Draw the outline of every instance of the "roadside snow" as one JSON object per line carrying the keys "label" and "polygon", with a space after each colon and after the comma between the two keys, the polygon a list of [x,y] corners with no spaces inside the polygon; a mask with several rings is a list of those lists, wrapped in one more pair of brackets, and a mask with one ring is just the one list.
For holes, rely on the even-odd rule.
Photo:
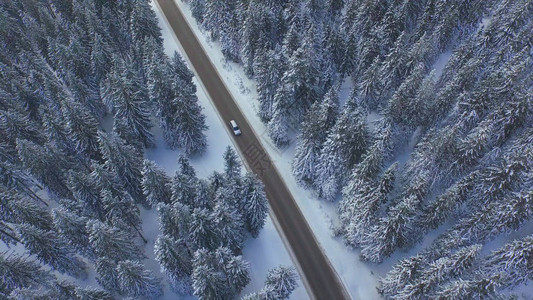
{"label": "roadside snow", "polygon": [[[280,265],[293,265],[289,255],[269,216],[266,224],[257,239],[249,238],[245,243],[243,256],[251,265],[250,273],[251,281],[241,294],[243,296],[252,292],[258,292],[263,286],[268,271]],[[199,178],[205,178],[215,171],[223,172],[223,161],[222,156],[226,147],[232,143],[224,122],[219,117],[202,87],[195,76],[195,83],[198,88],[197,95],[203,108],[203,112],[206,116],[206,122],[209,127],[206,133],[208,144],[206,152],[200,156],[191,158],[190,163],[195,169]],[[167,149],[162,136],[161,131],[158,127],[154,132],[156,139],[156,148],[146,151],[146,158],[154,161],[164,169],[168,174],[173,175],[177,168],[177,159],[180,152]],[[150,2],[156,14],[163,34],[165,53],[170,56],[176,51],[180,52],[186,58],[175,36],[169,29],[168,25],[153,1]],[[145,252],[153,259],[153,241],[158,233],[157,214],[153,211],[143,211],[143,230],[150,242]],[[303,300],[309,298],[300,281],[299,286],[291,295],[291,299]],[[175,299],[175,294],[166,290],[164,299]],[[154,260],[155,266],[155,271],[159,273],[157,264]]]}

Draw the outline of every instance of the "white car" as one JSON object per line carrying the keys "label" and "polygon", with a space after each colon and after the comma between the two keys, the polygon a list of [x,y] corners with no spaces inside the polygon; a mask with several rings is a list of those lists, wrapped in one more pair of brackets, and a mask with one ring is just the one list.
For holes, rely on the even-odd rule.
{"label": "white car", "polygon": [[232,120],[229,122],[232,129],[235,135],[237,136],[241,135],[241,131],[238,126],[236,122],[234,121],[236,120]]}

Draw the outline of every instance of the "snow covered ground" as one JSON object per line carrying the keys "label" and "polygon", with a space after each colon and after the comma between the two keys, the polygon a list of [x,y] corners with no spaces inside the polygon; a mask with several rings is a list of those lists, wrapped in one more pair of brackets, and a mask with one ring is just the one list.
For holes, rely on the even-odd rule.
{"label": "snow covered ground", "polygon": [[[374,274],[373,265],[366,264],[359,261],[359,252],[347,248],[340,239],[334,237],[331,229],[337,221],[336,204],[319,201],[313,193],[298,186],[291,172],[291,163],[296,144],[294,139],[287,148],[281,150],[276,148],[266,134],[266,128],[257,115],[258,107],[257,95],[254,81],[249,79],[245,76],[241,66],[226,61],[222,54],[218,43],[212,42],[204,32],[200,30],[196,22],[192,17],[188,4],[184,3],[180,0],[175,0],[184,13],[187,19],[227,86],[251,125],[259,136],[262,143],[271,156],[272,160],[291,191],[322,248],[351,295],[355,299],[379,299],[380,297],[376,290],[377,279],[379,274]],[[344,84],[340,94],[342,103],[348,96],[351,86]],[[268,256],[279,255],[280,250],[269,245],[273,252]],[[385,263],[378,268],[384,271],[390,269],[390,264]],[[292,299],[302,299],[299,293],[294,293]],[[253,247],[248,243],[245,254],[249,253]],[[262,234],[267,233],[271,229],[267,227]],[[208,120],[211,118],[207,108]],[[260,236],[258,243],[265,237]],[[252,262],[253,258],[248,257]]]}
{"label": "snow covered ground", "polygon": [[[268,270],[281,265],[293,265],[288,253],[269,216],[266,224],[257,239],[249,238],[245,243],[243,254],[244,258],[251,263],[251,281],[241,294],[245,295],[249,293],[259,291],[263,286]],[[226,147],[233,144],[223,122],[219,117],[202,87],[195,77],[195,82],[198,88],[197,96],[203,108],[203,112],[206,116],[206,122],[209,127],[207,134],[208,147],[206,152],[200,156],[191,158],[190,162],[195,168],[199,178],[205,178],[215,171],[223,172],[223,161],[222,156]],[[146,152],[146,158],[154,161],[170,174],[174,174],[177,168],[177,159],[180,151],[167,150],[160,129],[155,129],[156,141],[156,148]],[[151,262],[155,263],[153,270],[158,272],[158,265],[153,259],[153,243],[158,233],[157,222],[157,212],[153,211],[143,211],[143,231],[150,240],[146,251],[152,260],[144,262],[150,267]],[[158,17],[159,25],[162,29],[166,54],[170,56],[176,51],[183,53],[179,46],[177,39],[169,29],[168,25],[152,0],[152,5]],[[301,282],[291,296],[291,299],[305,300],[309,298]],[[175,294],[165,291],[165,296],[161,299],[175,299]]]}

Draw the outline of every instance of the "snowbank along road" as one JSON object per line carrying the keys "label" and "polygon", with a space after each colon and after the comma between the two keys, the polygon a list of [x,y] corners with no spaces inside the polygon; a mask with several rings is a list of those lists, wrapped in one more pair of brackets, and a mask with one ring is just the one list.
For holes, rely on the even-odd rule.
{"label": "snowbank along road", "polygon": [[[349,299],[348,294],[322,251],[286,185],[273,165],[269,156],[262,146],[254,132],[239,109],[206,53],[200,44],[179,8],[173,0],[156,0],[157,3],[178,39],[201,82],[202,82],[216,109],[223,120],[236,120],[242,131],[242,136],[232,137],[251,170],[263,181],[270,206],[278,225],[290,247],[299,269],[302,278],[311,297],[315,299],[326,300]],[[222,126],[228,126],[226,121]]]}

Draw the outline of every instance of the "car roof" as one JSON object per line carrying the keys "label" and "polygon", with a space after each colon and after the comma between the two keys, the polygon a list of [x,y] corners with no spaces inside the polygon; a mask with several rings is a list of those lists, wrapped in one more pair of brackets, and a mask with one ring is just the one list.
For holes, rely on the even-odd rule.
{"label": "car roof", "polygon": [[230,123],[233,127],[237,127],[237,122],[236,124],[235,120],[231,120]]}

